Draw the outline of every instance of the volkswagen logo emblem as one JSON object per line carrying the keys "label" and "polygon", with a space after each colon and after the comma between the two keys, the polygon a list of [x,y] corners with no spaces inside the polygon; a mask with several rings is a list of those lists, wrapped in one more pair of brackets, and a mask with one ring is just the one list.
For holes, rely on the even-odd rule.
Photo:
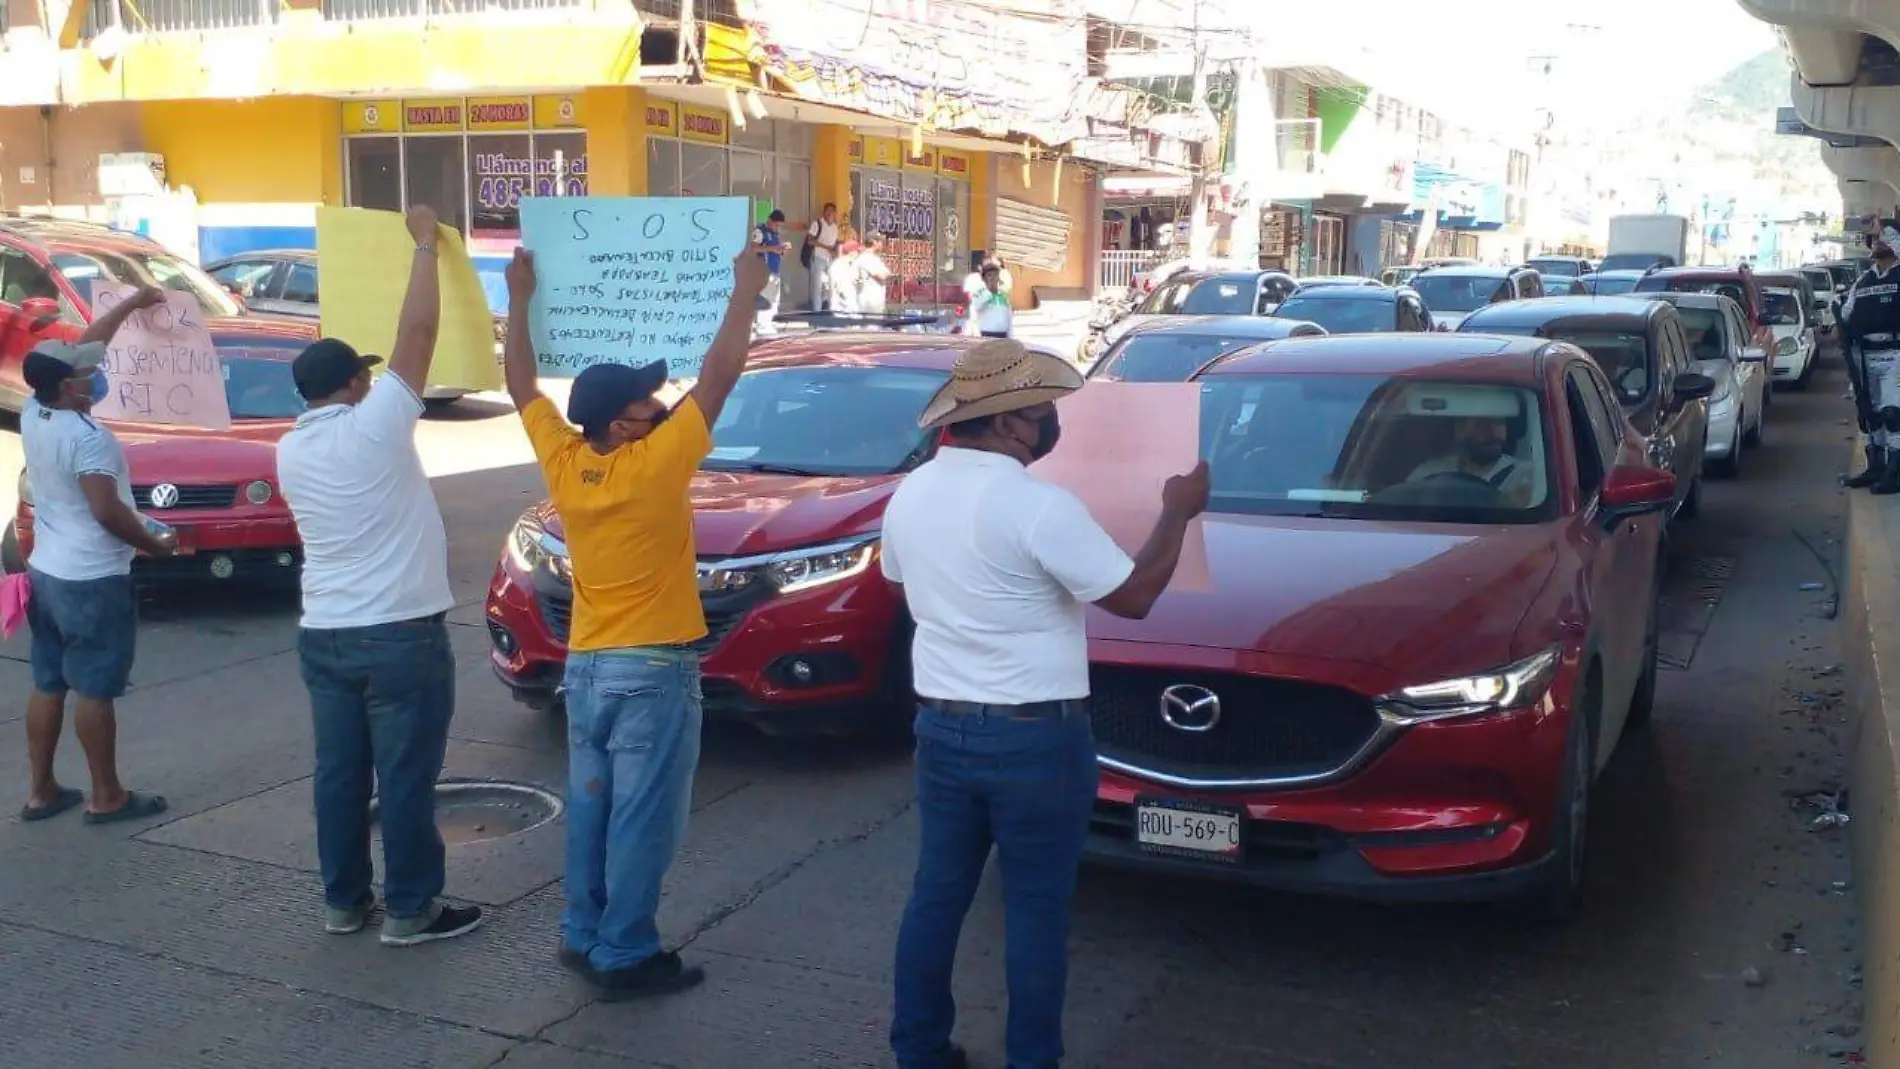
{"label": "volkswagen logo emblem", "polygon": [[176,506],[180,498],[179,490],[175,485],[168,483],[155,485],[150,492],[149,499],[150,506],[156,509],[168,509]]}
{"label": "volkswagen logo emblem", "polygon": [[1177,684],[1163,689],[1160,699],[1160,713],[1164,722],[1177,730],[1192,733],[1204,733],[1214,728],[1220,719],[1221,707],[1218,695],[1206,688],[1197,685]]}

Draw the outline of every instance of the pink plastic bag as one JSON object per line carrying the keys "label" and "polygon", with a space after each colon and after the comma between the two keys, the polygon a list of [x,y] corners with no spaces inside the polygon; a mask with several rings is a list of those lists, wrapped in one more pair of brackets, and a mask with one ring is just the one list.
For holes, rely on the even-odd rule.
{"label": "pink plastic bag", "polygon": [[0,582],[0,638],[10,638],[26,623],[28,603],[31,597],[31,584],[27,573],[8,574]]}

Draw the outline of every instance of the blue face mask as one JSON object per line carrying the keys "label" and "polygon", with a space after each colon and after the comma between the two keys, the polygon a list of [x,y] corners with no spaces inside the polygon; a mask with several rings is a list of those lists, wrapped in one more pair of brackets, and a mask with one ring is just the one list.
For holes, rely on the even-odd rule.
{"label": "blue face mask", "polygon": [[107,377],[103,369],[95,368],[92,372],[88,382],[89,390],[88,396],[90,401],[95,404],[105,400],[109,393],[109,385]]}

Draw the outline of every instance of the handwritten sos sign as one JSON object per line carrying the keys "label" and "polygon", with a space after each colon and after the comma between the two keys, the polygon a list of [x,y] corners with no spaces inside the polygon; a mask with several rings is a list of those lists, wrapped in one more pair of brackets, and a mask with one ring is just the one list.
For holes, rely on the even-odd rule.
{"label": "handwritten sos sign", "polygon": [[523,199],[519,204],[524,245],[535,254],[538,282],[530,322],[541,372],[549,377],[571,377],[596,362],[639,364],[665,358],[672,378],[695,377],[730,301],[733,287],[732,262],[748,238],[747,197],[562,197]]}
{"label": "handwritten sos sign", "polygon": [[[231,422],[223,372],[214,342],[202,323],[199,303],[187,293],[167,292],[165,303],[133,313],[108,343],[102,366],[108,386],[106,397],[93,406],[93,414],[108,420],[186,425],[218,430],[229,429]],[[133,286],[95,281],[91,295],[94,317],[105,314],[137,293]]]}

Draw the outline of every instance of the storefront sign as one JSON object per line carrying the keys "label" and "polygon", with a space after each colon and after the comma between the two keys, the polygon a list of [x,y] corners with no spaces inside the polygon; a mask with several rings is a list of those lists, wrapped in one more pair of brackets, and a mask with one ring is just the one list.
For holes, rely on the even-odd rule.
{"label": "storefront sign", "polygon": [[404,101],[402,106],[403,118],[403,128],[405,132],[460,132],[463,127],[464,103],[459,100],[437,101]]}
{"label": "storefront sign", "polygon": [[928,184],[922,187],[901,187],[898,183],[866,173],[860,181],[864,200],[863,218],[865,233],[882,233],[887,240],[885,256],[896,275],[907,278],[931,278],[935,276],[934,247],[937,220],[935,191]]}
{"label": "storefront sign", "polygon": [[937,172],[944,177],[966,181],[970,179],[973,162],[971,154],[948,149],[936,149],[938,158],[937,165]]}
{"label": "storefront sign", "polygon": [[899,141],[893,138],[865,136],[857,139],[860,146],[859,155],[853,159],[868,167],[887,169],[895,169],[901,166],[904,151]]}
{"label": "storefront sign", "polygon": [[862,165],[864,161],[865,146],[863,137],[852,137],[847,144],[847,155],[848,163],[852,165]]}
{"label": "storefront sign", "polygon": [[[799,97],[936,129],[974,129],[995,137],[1021,130],[1048,144],[1063,144],[1088,134],[1083,113],[1072,104],[1081,93],[1086,74],[1085,20],[1078,16],[1052,17],[1047,4],[1035,10],[917,0],[863,0],[851,6],[849,33],[841,33],[836,0],[751,0],[747,24],[757,35],[760,67]],[[867,164],[876,166],[874,154],[867,152]]]}
{"label": "storefront sign", "polygon": [[572,95],[551,95],[533,97],[533,110],[535,127],[540,129],[578,128],[584,124],[580,106],[580,98]]}
{"label": "storefront sign", "polygon": [[930,173],[935,173],[938,165],[938,149],[926,145],[920,155],[912,155],[907,149],[903,154],[903,169]]}
{"label": "storefront sign", "polygon": [[643,120],[644,129],[650,136],[671,137],[678,137],[680,129],[679,105],[675,102],[649,98],[644,105]]}
{"label": "storefront sign", "polygon": [[683,104],[679,108],[680,136],[687,140],[703,143],[723,145],[729,143],[729,116],[722,111]]}
{"label": "storefront sign", "polygon": [[472,189],[478,211],[503,212],[518,208],[520,201],[528,197],[585,197],[588,191],[587,156],[561,157],[558,175],[554,156],[546,156],[534,160],[499,152],[477,152],[473,154]]}
{"label": "storefront sign", "polygon": [[535,253],[539,281],[531,311],[531,329],[543,375],[569,378],[595,363],[667,359],[671,378],[693,377],[720,324],[733,289],[732,259],[745,244],[746,197],[591,197],[571,199],[535,198],[521,202],[524,245]]}
{"label": "storefront sign", "polygon": [[373,133],[398,133],[401,125],[402,107],[398,100],[381,100],[345,101],[343,113],[343,127],[346,133],[354,134]]}
{"label": "storefront sign", "polygon": [[522,96],[518,97],[484,97],[472,98],[467,101],[467,124],[470,131],[523,131],[531,129],[533,114],[530,98]]}

